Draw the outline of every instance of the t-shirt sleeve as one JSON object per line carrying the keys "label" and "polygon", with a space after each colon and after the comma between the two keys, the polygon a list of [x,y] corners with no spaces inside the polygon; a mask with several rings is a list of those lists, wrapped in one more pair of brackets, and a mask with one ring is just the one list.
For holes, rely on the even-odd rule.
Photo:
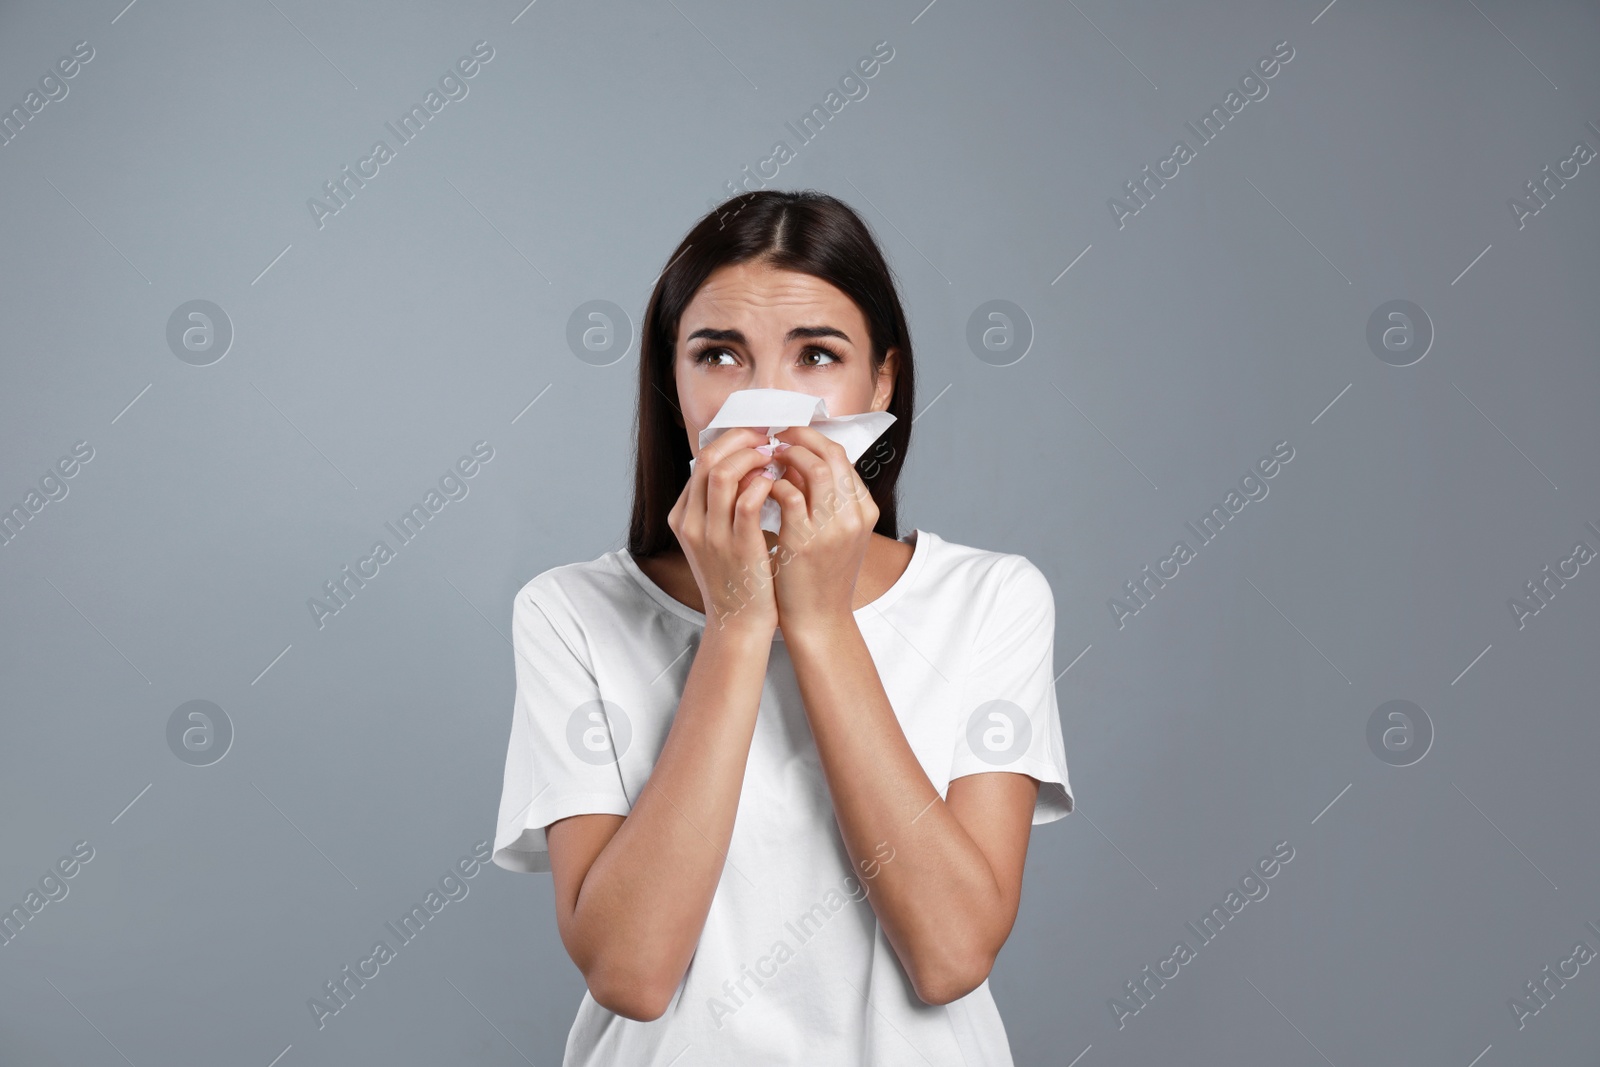
{"label": "t-shirt sleeve", "polygon": [[512,720],[492,858],[499,867],[518,872],[546,872],[550,870],[545,828],[559,819],[586,813],[627,814],[632,808],[609,746],[610,720],[582,640],[572,640],[573,621],[560,612],[548,610],[532,588],[524,587],[515,598],[512,622],[516,685]]}
{"label": "t-shirt sleeve", "polygon": [[1000,566],[1004,570],[979,628],[970,670],[963,685],[958,734],[955,741],[950,780],[972,774],[1001,771],[1027,774],[1041,783],[1032,820],[1035,825],[1059,819],[1072,811],[1073,806],[1055,686],[1054,663],[1055,606],[1052,591],[1043,573],[1026,557],[1011,554]]}

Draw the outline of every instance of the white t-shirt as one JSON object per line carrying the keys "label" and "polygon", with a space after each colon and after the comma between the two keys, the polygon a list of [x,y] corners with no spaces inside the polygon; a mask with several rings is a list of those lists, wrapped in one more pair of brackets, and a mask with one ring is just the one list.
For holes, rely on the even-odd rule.
{"label": "white t-shirt", "polygon": [[[936,1067],[1012,1067],[1008,1039],[987,982],[954,1003],[932,1007],[918,999],[867,898],[872,880],[853,868],[838,827],[791,661],[779,630],[772,647],[726,862],[690,967],[664,1016],[646,1023],[613,1014],[585,992],[567,1042],[563,1067],[819,1064]],[[527,583],[516,596],[513,614],[516,694],[492,861],[509,871],[549,871],[545,826],[584,812],[626,815],[645,784],[668,734],[706,618],[668,595],[620,548],[590,561],[551,568]],[[924,771],[943,797],[951,779],[976,773],[1013,770],[1041,781],[1032,823],[1052,822],[1073,810],[1054,682],[1054,604],[1048,580],[1026,557],[963,546],[918,529],[904,539],[915,547],[907,570],[881,597],[854,613],[892,708]],[[891,841],[878,852],[893,863]]]}

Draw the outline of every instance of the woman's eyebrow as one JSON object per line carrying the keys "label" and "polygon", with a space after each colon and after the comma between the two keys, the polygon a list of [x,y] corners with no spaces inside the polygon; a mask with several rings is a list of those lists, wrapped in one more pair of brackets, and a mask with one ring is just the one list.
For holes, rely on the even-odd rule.
{"label": "woman's eyebrow", "polygon": [[[801,338],[836,337],[850,344],[850,339],[845,332],[830,326],[802,326],[791,329],[785,336],[785,342]],[[735,329],[719,329],[704,327],[690,333],[685,341],[704,337],[711,340],[746,344],[747,340],[742,331]]]}

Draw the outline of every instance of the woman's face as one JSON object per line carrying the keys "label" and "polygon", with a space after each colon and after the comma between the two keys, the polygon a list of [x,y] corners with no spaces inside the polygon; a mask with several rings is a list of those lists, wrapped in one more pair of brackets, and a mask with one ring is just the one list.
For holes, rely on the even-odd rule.
{"label": "woman's face", "polygon": [[892,349],[881,370],[873,366],[866,318],[853,301],[834,285],[811,275],[748,262],[720,268],[709,276],[681,316],[675,348],[674,372],[681,412],[678,420],[686,430],[692,455],[699,456],[699,434],[735,390],[776,387],[824,398],[830,417],[886,409],[891,399],[896,352]]}

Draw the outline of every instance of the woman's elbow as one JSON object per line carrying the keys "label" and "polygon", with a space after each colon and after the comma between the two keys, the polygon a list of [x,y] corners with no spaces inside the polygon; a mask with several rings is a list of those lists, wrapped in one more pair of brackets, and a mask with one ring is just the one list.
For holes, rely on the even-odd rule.
{"label": "woman's elbow", "polygon": [[637,972],[617,973],[598,971],[585,976],[590,994],[599,1005],[612,1013],[634,1021],[647,1022],[655,1021],[665,1014],[677,990],[677,983],[669,983],[656,976],[643,975]]}
{"label": "woman's elbow", "polygon": [[948,1004],[968,995],[986,981],[992,969],[993,957],[982,957],[963,964],[946,964],[937,968],[924,968],[912,977],[912,984],[917,997],[926,1004],[935,1006]]}

